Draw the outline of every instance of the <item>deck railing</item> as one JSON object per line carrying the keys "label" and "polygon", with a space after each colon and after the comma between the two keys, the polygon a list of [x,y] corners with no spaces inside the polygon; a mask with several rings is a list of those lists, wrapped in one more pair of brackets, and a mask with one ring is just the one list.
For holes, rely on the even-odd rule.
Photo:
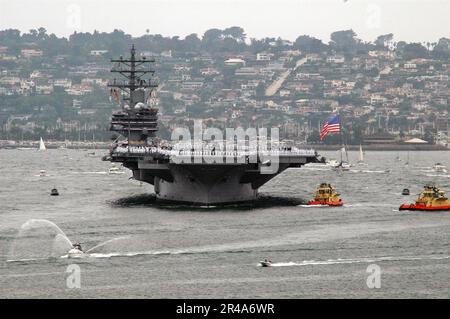
{"label": "deck railing", "polygon": [[142,146],[117,146],[112,150],[111,155],[146,156],[157,155],[171,158],[176,157],[206,157],[204,156],[213,157],[231,157],[254,156],[260,155],[269,156],[294,156],[313,157],[317,156],[316,151],[312,149],[284,148],[268,150],[247,149],[243,149],[231,151],[227,150],[215,150],[211,149],[195,150],[183,150],[167,149],[158,147]]}

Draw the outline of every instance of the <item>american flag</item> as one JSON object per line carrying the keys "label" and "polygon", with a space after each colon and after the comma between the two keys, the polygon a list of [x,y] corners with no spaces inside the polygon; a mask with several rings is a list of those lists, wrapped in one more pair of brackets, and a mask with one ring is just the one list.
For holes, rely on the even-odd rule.
{"label": "american flag", "polygon": [[336,133],[340,132],[340,116],[338,115],[336,115],[326,121],[324,125],[320,134],[320,140],[323,140],[328,134],[329,133]]}

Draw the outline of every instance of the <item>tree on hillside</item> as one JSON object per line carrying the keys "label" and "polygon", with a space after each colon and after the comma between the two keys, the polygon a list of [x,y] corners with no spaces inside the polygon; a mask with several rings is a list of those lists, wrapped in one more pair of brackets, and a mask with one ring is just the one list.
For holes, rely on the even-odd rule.
{"label": "tree on hillside", "polygon": [[318,53],[327,50],[328,46],[325,44],[319,39],[305,35],[301,35],[296,39],[294,43],[294,47],[302,51],[310,53]]}
{"label": "tree on hillside", "polygon": [[200,49],[201,45],[201,41],[198,37],[197,34],[193,33],[185,37],[184,42],[186,51],[196,51]]}
{"label": "tree on hillside", "polygon": [[219,40],[222,38],[223,34],[222,30],[215,28],[214,28],[206,31],[203,36],[202,41],[205,43],[211,43],[215,41]]}
{"label": "tree on hillside", "polygon": [[408,60],[410,59],[421,58],[425,58],[429,56],[429,53],[427,49],[422,44],[418,43],[410,43],[405,45],[402,49],[401,53],[403,57],[403,58]]}
{"label": "tree on hillside", "polygon": [[235,26],[227,28],[224,31],[223,29],[223,34],[226,38],[227,36],[231,37],[240,42],[244,42],[246,37],[246,35],[243,28]]}
{"label": "tree on hillside", "polygon": [[355,38],[356,34],[353,30],[349,29],[351,30],[345,30],[333,32],[331,35],[331,39],[330,44],[332,47],[338,51],[347,52],[354,52],[356,51],[359,40]]}
{"label": "tree on hillside", "polygon": [[380,49],[388,48],[390,44],[393,40],[393,33],[391,33],[387,34],[378,36],[375,42],[376,47]]}
{"label": "tree on hillside", "polygon": [[448,38],[440,38],[438,42],[434,47],[432,53],[434,57],[439,58],[449,59],[450,57],[450,39]]}
{"label": "tree on hillside", "polygon": [[37,31],[38,31],[37,38],[40,40],[44,40],[48,37],[47,32],[47,30],[43,27],[39,27]]}

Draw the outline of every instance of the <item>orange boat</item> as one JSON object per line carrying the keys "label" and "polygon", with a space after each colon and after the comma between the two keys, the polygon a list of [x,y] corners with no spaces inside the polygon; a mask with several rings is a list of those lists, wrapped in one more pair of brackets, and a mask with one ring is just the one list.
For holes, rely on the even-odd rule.
{"label": "orange boat", "polygon": [[450,211],[450,201],[445,195],[444,191],[440,190],[438,187],[434,186],[427,185],[421,193],[415,203],[411,204],[404,204],[400,206],[399,210],[407,210],[430,211]]}
{"label": "orange boat", "polygon": [[336,192],[336,191],[330,184],[326,183],[322,183],[317,189],[315,194],[314,199],[308,202],[308,205],[315,205],[338,206],[342,206],[344,203],[340,197],[340,194]]}

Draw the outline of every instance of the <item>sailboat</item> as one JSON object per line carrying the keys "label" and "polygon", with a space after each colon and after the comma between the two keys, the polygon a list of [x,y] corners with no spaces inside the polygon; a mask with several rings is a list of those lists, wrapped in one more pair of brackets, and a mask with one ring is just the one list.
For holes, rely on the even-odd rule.
{"label": "sailboat", "polygon": [[46,149],[46,147],[43,141],[42,137],[40,138],[39,147],[39,151],[45,151]]}
{"label": "sailboat", "polygon": [[[351,165],[349,164],[348,159],[348,154],[344,144],[343,146],[340,150],[340,163],[333,168],[335,170],[342,171],[346,171],[350,170]],[[343,160],[343,156],[344,152],[346,155],[346,161]]]}
{"label": "sailboat", "polygon": [[359,152],[359,158],[357,163],[360,165],[367,165],[364,161],[364,155],[361,143],[360,145]]}

